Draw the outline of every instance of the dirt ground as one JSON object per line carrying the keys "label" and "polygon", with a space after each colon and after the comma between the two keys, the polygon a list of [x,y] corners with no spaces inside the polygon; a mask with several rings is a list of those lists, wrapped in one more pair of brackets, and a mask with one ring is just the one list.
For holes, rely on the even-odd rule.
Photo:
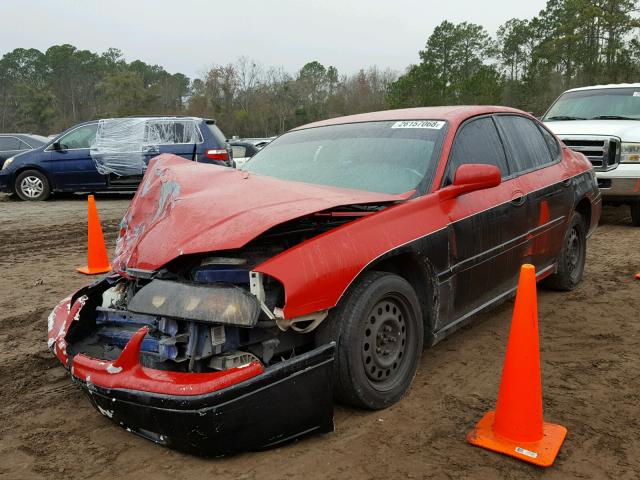
{"label": "dirt ground", "polygon": [[[640,230],[632,228],[626,208],[606,209],[598,232],[589,240],[586,279],[574,292],[561,293],[540,289],[539,302],[545,419],[564,424],[570,432],[553,468],[544,470],[466,444],[464,435],[495,402],[513,302],[478,317],[476,322],[423,354],[421,366],[408,396],[388,410],[370,413],[336,406],[334,433],[314,437],[281,448],[220,459],[202,459],[174,452],[127,433],[96,412],[46,348],[46,316],[59,300],[89,280],[73,270],[86,261],[86,199],[72,196],[43,203],[23,203],[0,196],[0,461],[0,477],[12,479],[43,478],[139,478],[172,479],[180,478],[253,479],[310,478],[399,479],[405,478],[552,479],[639,479],[640,473],[640,282],[632,278],[640,268]],[[113,247],[118,224],[130,197],[96,197],[108,244]]]}

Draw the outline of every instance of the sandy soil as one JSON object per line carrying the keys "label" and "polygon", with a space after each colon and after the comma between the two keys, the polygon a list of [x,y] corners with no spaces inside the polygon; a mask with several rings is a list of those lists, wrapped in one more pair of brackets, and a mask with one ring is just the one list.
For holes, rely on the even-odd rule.
{"label": "sandy soil", "polygon": [[[632,228],[626,209],[607,209],[597,233],[590,239],[585,282],[571,294],[540,290],[539,300],[545,419],[566,425],[570,432],[553,468],[543,470],[466,444],[464,435],[495,401],[513,302],[479,316],[476,322],[423,354],[420,370],[406,399],[383,412],[364,412],[337,406],[335,414],[336,431],[273,450],[219,459],[201,459],[174,452],[129,434],[97,413],[46,349],[46,317],[57,301],[88,281],[73,269],[85,262],[86,203],[82,197],[68,197],[44,203],[23,203],[0,197],[0,477],[14,479],[37,478],[156,478],[276,479],[285,478],[373,478],[528,479],[533,478],[640,479],[640,281],[633,280],[633,274],[640,269],[640,230]],[[118,222],[127,207],[128,197],[97,197],[108,245],[113,246]]]}

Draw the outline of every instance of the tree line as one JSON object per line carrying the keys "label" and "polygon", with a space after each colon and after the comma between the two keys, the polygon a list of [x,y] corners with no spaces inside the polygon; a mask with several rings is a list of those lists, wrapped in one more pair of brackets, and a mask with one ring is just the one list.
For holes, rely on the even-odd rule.
{"label": "tree line", "polygon": [[498,29],[496,38],[492,38],[482,26],[468,23],[453,24],[446,21],[441,23],[427,40],[424,50],[420,51],[420,63],[409,67],[406,73],[390,86],[388,100],[391,107],[426,105],[457,104],[502,104],[541,114],[560,93],[567,89],[586,85],[640,81],[640,25],[637,0],[548,0],[545,8],[536,17],[529,19],[510,19]]}
{"label": "tree line", "polygon": [[350,75],[341,74],[335,67],[311,61],[292,74],[280,68],[264,66],[246,57],[225,65],[214,64],[199,78],[190,79],[181,73],[170,74],[163,67],[139,61],[126,62],[121,51],[112,48],[100,54],[65,44],[53,46],[45,51],[18,48],[0,57],[0,131],[19,131],[46,134],[55,133],[83,120],[132,115],[192,115],[216,119],[227,136],[271,136],[305,123],[330,117],[391,108],[453,104],[499,104],[512,106],[541,114],[558,94],[569,88],[592,84],[640,81],[640,28],[638,0],[548,0],[545,8],[532,19],[509,19],[493,38],[483,26],[465,22],[454,24],[446,20],[436,27],[419,54],[419,63],[410,66],[402,73],[371,66]]}

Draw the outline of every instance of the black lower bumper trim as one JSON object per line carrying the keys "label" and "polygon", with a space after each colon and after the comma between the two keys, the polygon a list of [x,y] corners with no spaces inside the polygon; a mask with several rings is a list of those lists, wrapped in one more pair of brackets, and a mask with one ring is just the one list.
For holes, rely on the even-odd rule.
{"label": "black lower bumper trim", "polygon": [[217,392],[195,396],[173,396],[137,391],[108,389],[78,381],[97,410],[121,426],[141,436],[168,447],[203,456],[218,456],[243,451],[267,448],[317,433],[333,431],[332,375],[335,344],[329,344],[266,369],[264,373],[244,382]]}

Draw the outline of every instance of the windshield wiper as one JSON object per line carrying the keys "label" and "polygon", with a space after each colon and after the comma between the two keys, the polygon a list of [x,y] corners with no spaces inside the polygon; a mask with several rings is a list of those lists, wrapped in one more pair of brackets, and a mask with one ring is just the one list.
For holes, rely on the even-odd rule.
{"label": "windshield wiper", "polygon": [[551,120],[551,121],[555,120],[559,121],[570,120],[586,120],[586,118],[570,116],[560,115],[557,116],[549,117],[544,120],[546,121]]}
{"label": "windshield wiper", "polygon": [[597,119],[606,120],[640,120],[640,118],[635,118],[623,116],[615,115],[600,115],[598,116],[592,117],[591,120],[599,120]]}

